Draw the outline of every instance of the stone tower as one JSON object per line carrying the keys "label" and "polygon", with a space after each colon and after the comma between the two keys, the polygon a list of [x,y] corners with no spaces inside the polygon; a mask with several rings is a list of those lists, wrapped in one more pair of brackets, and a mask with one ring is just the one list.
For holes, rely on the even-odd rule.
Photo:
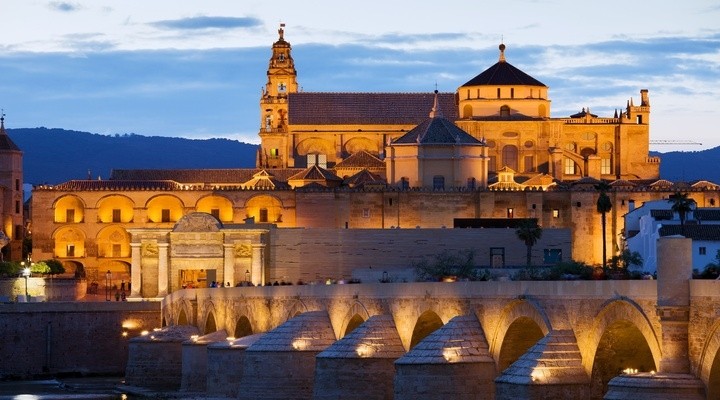
{"label": "stone tower", "polygon": [[8,245],[1,249],[5,260],[21,261],[22,257],[22,244],[24,235],[23,214],[23,154],[19,147],[13,142],[7,134],[4,125],[4,114],[0,113],[0,192],[2,199],[0,214],[2,218],[2,231],[10,240]]}
{"label": "stone tower", "polygon": [[278,31],[279,39],[272,45],[272,55],[270,59],[267,74],[268,80],[262,91],[262,95],[260,103],[261,128],[259,133],[262,143],[257,159],[257,168],[282,168],[288,166],[288,147],[292,143],[287,143],[288,123],[288,94],[298,92],[297,74],[291,54],[291,45],[284,38],[284,24],[280,24]]}

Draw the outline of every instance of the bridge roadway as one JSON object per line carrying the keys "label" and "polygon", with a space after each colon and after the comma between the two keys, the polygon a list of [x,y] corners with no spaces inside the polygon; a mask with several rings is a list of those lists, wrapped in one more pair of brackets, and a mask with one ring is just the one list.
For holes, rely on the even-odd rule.
{"label": "bridge roadway", "polygon": [[[664,393],[691,398],[720,398],[720,281],[692,280],[687,260],[691,253],[688,239],[661,240],[659,251],[664,258],[657,280],[562,281],[506,281],[434,283],[391,283],[188,289],[171,293],[162,302],[162,317],[167,329],[180,325],[193,325],[201,336],[224,330],[230,336],[240,337],[260,333],[244,349],[245,375],[239,384],[239,398],[369,398],[366,390],[379,390],[384,398],[544,398],[644,398],[637,393],[629,395],[609,381],[623,370],[628,372],[622,385],[660,386]],[[293,381],[283,390],[282,376],[301,376],[300,369],[305,371],[307,382]],[[364,359],[390,359],[383,365],[358,364]],[[298,364],[291,354],[311,354]],[[268,396],[268,391],[275,392],[277,397]],[[664,398],[655,394],[646,398]]]}

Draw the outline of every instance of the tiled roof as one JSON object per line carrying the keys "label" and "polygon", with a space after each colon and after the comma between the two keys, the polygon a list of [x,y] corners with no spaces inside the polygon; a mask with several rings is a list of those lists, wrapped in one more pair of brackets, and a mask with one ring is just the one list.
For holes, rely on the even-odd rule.
{"label": "tiled roof", "polygon": [[339,181],[343,180],[330,171],[326,169],[319,167],[316,164],[304,170],[303,170],[292,176],[287,179],[290,180],[304,180],[321,181],[319,180],[328,181]]}
{"label": "tiled roof", "polygon": [[351,155],[345,159],[340,162],[336,164],[334,168],[385,168],[385,163],[381,160],[373,155],[364,150],[361,150]]}
{"label": "tiled roof", "polygon": [[671,220],[673,217],[673,211],[669,209],[651,209],[650,212],[651,217],[657,220]]}
{"label": "tiled roof", "polygon": [[387,182],[378,175],[372,173],[366,169],[364,169],[359,172],[348,178],[343,181],[343,184],[352,188],[355,187],[361,187],[367,184],[374,185],[372,184],[383,185]]}
{"label": "tiled roof", "polygon": [[177,182],[168,180],[134,180],[130,181],[126,180],[73,180],[52,186],[53,190],[67,191],[114,191],[118,190],[122,191],[133,190],[155,190],[164,191],[181,190],[183,185]]}
{"label": "tiled roof", "polygon": [[433,332],[426,337],[407,353],[396,361],[395,364],[445,364],[461,362],[467,363],[472,362],[476,363],[481,362],[495,363],[489,353],[487,340],[477,319],[474,315],[454,317],[446,324]]}
{"label": "tiled roof", "polygon": [[245,188],[262,189],[287,189],[291,187],[285,182],[280,181],[271,174],[266,171],[267,170],[262,170],[254,175],[252,179],[246,182],[241,185]]}
{"label": "tiled roof", "polygon": [[[290,124],[295,125],[332,124],[342,125],[347,124],[394,124],[417,125],[427,118],[428,113],[433,104],[434,93],[336,93],[301,92],[289,94],[288,104],[289,108],[288,119]],[[449,119],[453,120],[457,118],[457,110],[454,93],[438,93],[441,107]]]}
{"label": "tiled roof", "polygon": [[21,151],[19,147],[11,140],[6,131],[4,127],[4,121],[0,125],[0,150]]}
{"label": "tiled roof", "polygon": [[[193,184],[240,184],[248,181],[252,179],[254,175],[263,170],[261,169],[239,169],[114,169],[111,173],[110,180],[134,180],[138,181],[155,180],[170,180],[182,183]],[[267,171],[278,180],[286,181],[289,177],[303,170],[299,168],[288,168],[284,169],[273,169]]]}
{"label": "tiled roof", "polygon": [[702,209],[698,208],[693,211],[693,215],[695,219],[702,221],[720,221],[720,209],[714,208],[716,209],[706,209],[708,208]]}
{"label": "tiled roof", "polygon": [[614,187],[612,188],[629,187],[636,187],[637,185],[638,184],[623,179],[619,179],[610,183],[609,186]]}
{"label": "tiled roof", "polygon": [[570,118],[582,118],[588,115],[589,115],[594,118],[596,118],[599,116],[589,112],[589,108],[587,112],[584,107],[583,109],[582,107],[582,111],[578,113],[570,115]]}
{"label": "tiled roof", "polygon": [[688,225],[687,223],[684,227],[684,233],[681,225],[676,225],[664,224],[660,227],[659,234],[662,237],[666,236],[681,235],[693,240],[708,241],[720,241],[720,225],[710,224]]}
{"label": "tiled roof", "polygon": [[436,117],[434,118],[428,118],[423,122],[399,138],[392,142],[392,144],[467,144],[482,145],[483,143],[466,132],[444,117]]}
{"label": "tiled roof", "polygon": [[285,351],[315,351],[319,352],[324,350],[335,341],[335,335],[331,325],[327,311],[313,311],[303,313],[289,320],[261,337],[246,349],[247,352],[256,351],[270,351],[274,352]]}
{"label": "tiled roof", "polygon": [[518,85],[541,86],[546,87],[546,85],[505,61],[499,61],[461,86],[488,86],[511,85]]}
{"label": "tiled roof", "polygon": [[396,359],[405,354],[405,350],[403,346],[391,315],[374,315],[350,333],[330,346],[318,355],[317,358],[383,358]]}

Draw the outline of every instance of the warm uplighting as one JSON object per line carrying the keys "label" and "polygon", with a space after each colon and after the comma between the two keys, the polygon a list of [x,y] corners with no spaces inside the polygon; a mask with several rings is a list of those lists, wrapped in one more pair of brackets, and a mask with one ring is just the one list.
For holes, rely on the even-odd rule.
{"label": "warm uplighting", "polygon": [[532,382],[536,382],[540,381],[542,377],[542,373],[538,370],[533,370],[533,371],[531,374],[531,378]]}
{"label": "warm uplighting", "polygon": [[236,338],[232,336],[228,336],[227,338],[226,336],[226,340],[230,342],[235,340]]}
{"label": "warm uplighting", "polygon": [[128,336],[128,332],[125,330],[123,330],[122,335],[121,333],[122,337],[126,337]]}
{"label": "warm uplighting", "polygon": [[141,336],[147,336],[149,333],[149,331],[145,330],[144,329],[141,333]]}
{"label": "warm uplighting", "polygon": [[638,373],[638,369],[631,368],[627,368],[623,370],[624,375],[625,374],[636,374]]}
{"label": "warm uplighting", "polygon": [[443,349],[443,357],[447,362],[452,363],[457,362],[459,358],[459,353],[460,347],[448,347]]}
{"label": "warm uplighting", "polygon": [[309,341],[306,339],[301,338],[299,339],[295,339],[292,343],[292,345],[293,349],[298,350],[305,350],[309,345]]}
{"label": "warm uplighting", "polygon": [[139,326],[139,324],[137,320],[126,320],[122,322],[122,328],[128,330],[137,329]]}
{"label": "warm uplighting", "polygon": [[375,349],[373,346],[366,344],[361,344],[356,348],[356,352],[359,357],[365,358],[370,357],[375,353]]}
{"label": "warm uplighting", "polygon": [[197,341],[199,337],[199,335],[195,334],[196,335],[192,335],[190,338],[193,342],[197,342]]}
{"label": "warm uplighting", "polygon": [[153,328],[153,331],[156,332],[161,331],[161,328]]}

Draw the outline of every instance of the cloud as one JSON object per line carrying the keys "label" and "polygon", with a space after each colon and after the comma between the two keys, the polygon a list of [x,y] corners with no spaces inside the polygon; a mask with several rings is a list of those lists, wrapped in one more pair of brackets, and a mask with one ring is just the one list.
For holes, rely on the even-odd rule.
{"label": "cloud", "polygon": [[66,2],[58,1],[51,1],[48,5],[49,8],[56,11],[65,12],[72,12],[77,11],[82,8],[79,4],[75,3]]}
{"label": "cloud", "polygon": [[162,29],[200,30],[207,29],[250,28],[262,26],[262,21],[256,18],[248,17],[226,17],[198,16],[172,20],[163,20],[150,23],[153,26]]}

